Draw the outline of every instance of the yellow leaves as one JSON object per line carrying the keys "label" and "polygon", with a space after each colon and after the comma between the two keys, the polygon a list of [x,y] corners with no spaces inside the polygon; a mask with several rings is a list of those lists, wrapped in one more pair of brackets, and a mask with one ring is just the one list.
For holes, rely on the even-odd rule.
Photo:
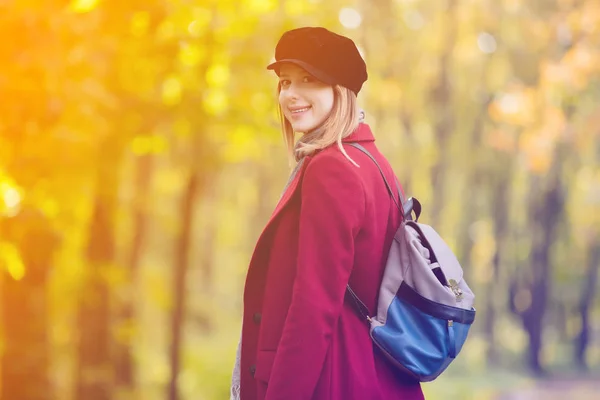
{"label": "yellow leaves", "polygon": [[527,346],[527,336],[525,332],[516,325],[516,321],[511,318],[502,318],[502,323],[498,323],[495,330],[496,336],[502,348],[506,349],[515,353],[521,353]]}
{"label": "yellow leaves", "polygon": [[206,81],[209,87],[217,88],[225,86],[229,80],[230,76],[229,69],[227,65],[217,64],[213,64],[208,70],[206,74]]}
{"label": "yellow leaves", "polygon": [[535,19],[530,21],[525,25],[525,29],[529,31],[533,37],[530,45],[537,49],[541,48],[546,43],[553,38],[555,27],[549,24],[546,20],[542,19]]}
{"label": "yellow leaves", "polygon": [[185,66],[189,67],[193,67],[199,65],[206,57],[206,48],[198,46],[193,44],[186,43],[181,45],[178,56],[180,62]]}
{"label": "yellow leaves", "polygon": [[569,50],[562,59],[561,64],[568,70],[569,74],[570,82],[575,88],[580,90],[585,88],[592,74],[598,70],[598,62],[600,62],[600,57],[597,51],[593,52],[591,48],[583,45],[578,45]]}
{"label": "yellow leaves", "polygon": [[570,71],[564,66],[558,63],[554,63],[549,61],[542,62],[540,69],[540,78],[542,84],[567,84],[570,78]]}
{"label": "yellow leaves", "polygon": [[169,288],[168,283],[165,279],[164,273],[160,265],[153,265],[144,269],[141,279],[143,293],[147,293],[147,301],[150,306],[163,310],[170,310],[173,305],[172,297]]}
{"label": "yellow leaves", "polygon": [[567,23],[569,27],[575,34],[590,35],[597,34],[599,29],[600,21],[600,7],[598,7],[598,3],[594,1],[587,1],[582,3],[579,7],[572,8],[567,17]]}
{"label": "yellow leaves", "polygon": [[260,140],[255,129],[246,125],[238,125],[226,138],[222,150],[222,156],[225,162],[230,163],[237,163],[252,159],[258,159],[262,157],[264,153]]}
{"label": "yellow leaves", "polygon": [[168,145],[166,138],[156,135],[140,135],[135,137],[134,137],[131,143],[131,148],[134,154],[138,155],[153,154],[158,154],[163,153],[167,149]]}
{"label": "yellow leaves", "polygon": [[500,151],[507,152],[512,152],[516,150],[516,142],[517,144],[516,136],[514,133],[508,130],[500,129],[492,130],[486,133],[486,144],[490,147]]}
{"label": "yellow leaves", "polygon": [[70,10],[77,13],[84,13],[92,11],[92,10],[98,6],[99,2],[99,0],[74,0],[70,3],[69,8]]}
{"label": "yellow leaves", "polygon": [[309,2],[305,0],[288,0],[283,3],[285,14],[288,16],[298,16],[305,15],[314,11],[315,6],[314,2]]}
{"label": "yellow leaves", "polygon": [[600,126],[600,106],[597,106],[587,117],[583,119],[582,123],[578,127],[577,132],[575,132],[576,139],[578,139],[577,147],[581,150],[589,150],[593,149],[594,144],[596,140],[600,137],[600,131],[598,131],[597,127]]}
{"label": "yellow leaves", "polygon": [[497,121],[519,126],[529,126],[535,122],[535,113],[536,109],[535,94],[535,90],[530,88],[519,88],[517,87],[502,94],[491,103],[488,109],[489,114],[491,118]]}
{"label": "yellow leaves", "polygon": [[191,124],[189,120],[185,118],[178,118],[173,122],[172,127],[172,129],[176,136],[181,138],[188,137],[192,134],[192,128]]}
{"label": "yellow leaves", "polygon": [[276,9],[278,4],[277,0],[246,0],[246,3],[249,10],[257,14],[262,14],[270,12]]}
{"label": "yellow leaves", "polygon": [[3,175],[0,169],[0,216],[14,216],[19,212],[22,199],[22,191],[9,176]]}
{"label": "yellow leaves", "polygon": [[549,141],[547,137],[540,135],[538,131],[531,131],[523,134],[520,141],[519,146],[521,148],[521,152],[525,154],[528,169],[532,172],[540,174],[548,170],[550,166],[552,158],[552,152],[554,148],[553,143]]}
{"label": "yellow leaves", "polygon": [[574,226],[578,233],[576,237],[583,241],[587,245],[594,242],[600,233],[600,168],[588,165],[581,168],[574,177],[574,184],[571,189],[573,193],[572,200],[569,205],[569,213]]}
{"label": "yellow leaves", "polygon": [[174,22],[170,20],[164,20],[159,26],[157,32],[157,39],[160,41],[166,41],[172,39],[174,35],[175,37],[176,31],[176,26]]}
{"label": "yellow leaves", "polygon": [[559,139],[562,135],[566,127],[566,118],[562,110],[556,107],[548,106],[545,110],[544,114],[542,118],[543,123],[542,130],[544,135],[555,141]]}
{"label": "yellow leaves", "polygon": [[556,144],[561,138],[564,133],[566,126],[565,116],[561,110],[555,107],[548,107],[544,110],[544,114],[541,119],[542,125],[532,129],[525,130],[522,134],[519,143],[519,148],[522,154],[526,156],[528,167],[532,172],[540,174],[546,172],[550,166]]}
{"label": "yellow leaves", "polygon": [[[546,93],[543,89],[525,88],[515,88],[500,95],[495,101],[490,104],[488,111],[493,120],[524,129],[519,137],[518,146],[515,146],[515,138],[511,130],[498,129],[490,132],[486,138],[487,143],[494,148],[505,151],[517,148],[525,157],[526,166],[531,172],[539,174],[546,172],[551,164],[556,144],[565,135],[566,127],[566,118],[562,110],[558,107],[553,105],[551,96],[546,96],[546,101],[540,101]],[[551,65],[546,65],[547,74],[552,67]]]}
{"label": "yellow leaves", "polygon": [[400,82],[391,79],[381,82],[383,90],[379,91],[378,95],[379,99],[381,105],[387,105],[393,108],[400,107],[402,103],[403,97],[403,88]]}
{"label": "yellow leaves", "polygon": [[26,269],[18,249],[15,245],[7,242],[0,242],[0,261],[5,269],[14,280],[20,280],[25,276]]}
{"label": "yellow leaves", "polygon": [[571,91],[586,90],[589,81],[600,69],[599,65],[600,61],[600,52],[594,48],[592,44],[578,44],[568,51],[559,62],[546,61],[540,66],[541,85],[551,90],[553,86],[563,87]]}
{"label": "yellow leaves", "polygon": [[20,194],[19,193],[15,188],[11,187],[8,187],[3,189],[3,199],[5,207],[9,209],[14,208],[15,208],[20,204],[21,198]]}
{"label": "yellow leaves", "polygon": [[165,105],[170,106],[179,104],[181,98],[182,90],[182,86],[181,82],[179,78],[175,76],[171,76],[164,81],[162,87],[162,100]]}
{"label": "yellow leaves", "polygon": [[189,171],[182,168],[174,168],[162,168],[156,171],[154,178],[156,191],[162,195],[176,195],[184,190]]}
{"label": "yellow leaves", "polygon": [[229,98],[227,94],[224,90],[218,89],[212,89],[208,90],[203,99],[203,105],[205,110],[208,115],[216,116],[223,113],[227,110],[229,103]]}
{"label": "yellow leaves", "polygon": [[132,33],[135,37],[140,37],[144,36],[147,32],[150,24],[150,14],[144,11],[140,11],[133,14],[130,25],[130,29]]}
{"label": "yellow leaves", "polygon": [[59,204],[56,199],[51,198],[47,197],[41,197],[36,204],[42,213],[46,216],[50,218],[55,218],[59,213],[60,209]]}
{"label": "yellow leaves", "polygon": [[496,242],[493,230],[493,222],[489,219],[482,219],[473,223],[470,228],[470,235],[473,240],[473,245],[471,257],[474,268],[474,280],[483,284],[488,283],[492,277],[491,268],[491,264],[496,248]]}
{"label": "yellow leaves", "polygon": [[341,8],[339,15],[339,20],[341,24],[345,27],[349,29],[354,29],[358,28],[361,24],[362,20],[362,16],[356,9],[352,8]]}
{"label": "yellow leaves", "polygon": [[405,95],[404,91],[408,89],[401,84],[403,83],[395,79],[385,79],[379,80],[373,79],[373,81],[369,83],[369,92],[377,94],[370,99],[372,106],[379,107],[389,107],[393,109],[399,108],[402,104]]}
{"label": "yellow leaves", "polygon": [[198,37],[208,28],[210,23],[212,19],[212,12],[208,9],[200,7],[193,7],[192,14],[193,20],[188,26],[188,31],[192,37]]}
{"label": "yellow leaves", "polygon": [[263,92],[255,92],[251,97],[251,101],[252,107],[254,111],[260,114],[265,114],[269,112],[274,106],[274,102],[270,96]]}
{"label": "yellow leaves", "polygon": [[192,37],[199,37],[202,31],[201,26],[198,21],[194,20],[188,26],[188,31]]}

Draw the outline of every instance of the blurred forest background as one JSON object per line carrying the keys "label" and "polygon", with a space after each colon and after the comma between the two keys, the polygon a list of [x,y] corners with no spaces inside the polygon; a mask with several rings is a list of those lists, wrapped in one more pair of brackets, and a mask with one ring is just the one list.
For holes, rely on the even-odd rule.
{"label": "blurred forest background", "polygon": [[366,59],[370,77],[358,99],[382,149],[408,192],[424,204],[423,222],[434,224],[457,253],[477,298],[478,317],[466,347],[445,375],[424,387],[429,399],[591,399],[600,391],[600,300],[598,272],[600,264],[600,1],[591,0],[6,0],[0,2],[0,318],[1,325],[0,394],[2,400],[228,400],[229,381],[240,329],[243,282],[253,247],[277,200],[290,172],[277,120],[275,75],[265,69],[284,30],[306,25],[321,25],[355,39]]}

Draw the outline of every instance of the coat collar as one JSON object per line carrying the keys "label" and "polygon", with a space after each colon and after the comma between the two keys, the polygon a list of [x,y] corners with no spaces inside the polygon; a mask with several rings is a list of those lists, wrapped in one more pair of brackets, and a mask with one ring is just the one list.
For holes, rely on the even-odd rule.
{"label": "coat collar", "polygon": [[360,123],[357,129],[351,134],[342,140],[343,143],[358,142],[371,142],[375,141],[373,134],[369,125],[365,123]]}
{"label": "coat collar", "polygon": [[[289,183],[284,190],[282,196],[270,218],[267,224],[267,227],[290,200],[297,188],[305,169],[313,155],[304,157],[294,171]],[[360,123],[357,129],[351,134],[342,140],[343,143],[362,142],[371,142],[376,141],[368,124],[364,123]]]}

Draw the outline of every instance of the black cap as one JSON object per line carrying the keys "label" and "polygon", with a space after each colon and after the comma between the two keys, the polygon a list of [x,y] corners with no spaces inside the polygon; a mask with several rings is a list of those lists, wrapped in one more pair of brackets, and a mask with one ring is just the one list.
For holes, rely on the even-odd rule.
{"label": "black cap", "polygon": [[304,27],[285,32],[280,39],[275,50],[275,61],[266,68],[274,71],[279,75],[280,64],[287,63],[292,63],[301,67],[320,81],[333,85],[337,84],[349,88],[357,95],[368,77],[366,65],[353,41],[346,37],[339,35],[321,27]]}

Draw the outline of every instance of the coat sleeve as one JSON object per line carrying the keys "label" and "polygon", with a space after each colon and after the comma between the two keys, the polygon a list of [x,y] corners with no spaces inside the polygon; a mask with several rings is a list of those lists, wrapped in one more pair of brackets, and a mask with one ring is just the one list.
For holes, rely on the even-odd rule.
{"label": "coat sleeve", "polygon": [[265,400],[307,400],[311,399],[321,373],[332,335],[342,310],[346,287],[354,263],[354,240],[360,229],[365,213],[365,192],[356,167],[346,159],[330,153],[322,153],[313,159],[307,167],[301,187],[301,200],[297,267],[291,303],[273,365]]}

